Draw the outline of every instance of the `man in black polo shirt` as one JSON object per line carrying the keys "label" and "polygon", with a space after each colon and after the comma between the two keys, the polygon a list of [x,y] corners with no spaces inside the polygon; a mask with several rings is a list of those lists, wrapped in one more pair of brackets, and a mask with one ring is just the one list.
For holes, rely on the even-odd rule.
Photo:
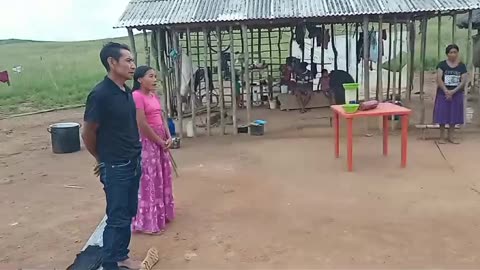
{"label": "man in black polo shirt", "polygon": [[132,79],[136,67],[131,53],[128,46],[116,43],[107,43],[100,52],[100,59],[109,74],[91,91],[87,99],[84,117],[85,122],[82,136],[87,149],[97,162],[97,168],[106,196],[106,204],[107,224],[103,233],[103,269],[108,270],[123,267],[130,269],[140,269],[140,264],[129,259],[128,254],[131,235],[131,220],[136,214],[137,210],[139,181],[141,174],[140,160],[141,146],[137,127],[135,106],[130,89],[125,85],[126,81]]}

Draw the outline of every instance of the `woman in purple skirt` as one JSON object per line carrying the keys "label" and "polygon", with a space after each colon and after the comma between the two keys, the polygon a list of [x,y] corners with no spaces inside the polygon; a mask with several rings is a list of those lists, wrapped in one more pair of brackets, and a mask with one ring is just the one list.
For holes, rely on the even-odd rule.
{"label": "woman in purple skirt", "polygon": [[[468,78],[466,65],[459,61],[459,49],[457,45],[451,43],[446,49],[447,60],[440,62],[437,67],[437,91],[433,115],[434,124],[435,123],[440,125],[440,143],[444,144],[449,142],[455,144],[459,144],[454,138],[455,125],[464,124],[464,91]],[[445,134],[445,129],[447,124],[448,126],[448,133],[446,138]]]}
{"label": "woman in purple skirt", "polygon": [[141,232],[151,234],[161,233],[165,228],[166,223],[174,219],[174,203],[171,166],[168,151],[172,143],[168,127],[164,125],[163,112],[157,95],[155,94],[157,80],[156,73],[153,68],[146,66],[139,66],[135,72],[134,77],[133,97],[137,111],[137,122],[141,136],[142,148],[142,177],[141,175],[137,214],[132,223],[132,230],[135,232]]}

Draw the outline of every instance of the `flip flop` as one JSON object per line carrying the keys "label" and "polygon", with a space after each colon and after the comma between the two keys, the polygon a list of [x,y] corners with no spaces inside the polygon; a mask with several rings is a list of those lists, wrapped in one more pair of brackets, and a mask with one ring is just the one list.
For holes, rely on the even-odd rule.
{"label": "flip flop", "polygon": [[157,249],[153,247],[149,249],[146,256],[141,265],[141,270],[150,270],[158,263],[159,259],[159,253]]}

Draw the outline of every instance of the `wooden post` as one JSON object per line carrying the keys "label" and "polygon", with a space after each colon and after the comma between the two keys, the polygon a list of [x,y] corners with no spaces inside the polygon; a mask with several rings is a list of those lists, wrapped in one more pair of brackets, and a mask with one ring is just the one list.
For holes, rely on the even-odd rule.
{"label": "wooden post", "polygon": [[163,33],[164,36],[162,42],[162,47],[165,53],[165,58],[166,69],[165,67],[167,81],[167,85],[168,85],[166,94],[167,100],[167,109],[170,114],[170,116],[173,116],[172,101],[172,93],[174,86],[173,87],[174,83],[172,80],[171,71],[171,61],[169,61],[167,57],[166,57],[171,48],[170,47],[171,43],[170,42],[171,38],[170,37],[169,31],[165,29]]}
{"label": "wooden post", "polygon": [[346,49],[346,72],[349,73],[349,68],[350,56],[349,39],[349,34],[348,23],[345,23],[345,43]]}
{"label": "wooden post", "polygon": [[[471,77],[472,93],[475,86],[474,81],[475,68],[473,64],[473,61],[472,56],[473,52],[472,50],[473,46],[472,41],[473,41],[472,37],[473,17],[472,19],[473,11],[469,10],[468,14],[468,18],[467,45],[467,55],[466,60],[467,70],[471,70]],[[468,90],[467,92],[465,88],[464,93],[464,127],[467,123],[467,116]],[[477,100],[477,102],[480,102],[480,101]]]}
{"label": "wooden post", "polygon": [[134,37],[132,28],[127,28],[129,38],[131,46],[131,48],[135,63],[138,64],[137,55],[137,53],[135,41],[135,37]]}
{"label": "wooden post", "polygon": [[290,27],[290,37],[289,52],[289,56],[292,56],[293,46],[294,36],[294,32],[293,27]]}
{"label": "wooden post", "polygon": [[389,23],[389,33],[388,38],[389,42],[388,47],[389,48],[388,53],[388,60],[389,58],[388,65],[387,83],[387,87],[386,100],[388,100],[390,95],[391,85],[391,73],[392,47],[393,42],[392,29],[392,25],[393,24]]}
{"label": "wooden post", "polygon": [[144,41],[145,45],[143,46],[145,46],[144,51],[145,49],[145,57],[146,61],[145,62],[147,66],[151,66],[150,55],[150,51],[148,39],[148,35],[146,30],[144,28],[143,33]]}
{"label": "wooden post", "polygon": [[245,85],[247,96],[247,123],[249,126],[252,120],[251,117],[252,95],[251,97],[250,76],[249,63],[250,63],[248,47],[248,30],[246,25],[241,25],[241,29],[243,33],[244,52],[244,71],[245,69],[244,76]]}
{"label": "wooden post", "polygon": [[[262,43],[261,30],[262,29],[258,28],[258,41],[257,46],[258,54],[257,52],[258,58],[258,63],[262,63]],[[263,107],[263,86],[261,83],[262,79],[262,72],[258,72],[259,79],[260,97],[260,103]]]}
{"label": "wooden post", "polygon": [[190,88],[191,114],[191,118],[193,130],[193,137],[196,137],[196,104],[195,81],[195,75],[193,69],[193,52],[191,46],[191,35],[190,28],[187,28],[186,36],[187,42],[187,51],[189,52],[190,64],[190,75],[191,73],[190,82]]}
{"label": "wooden post", "polygon": [[410,20],[407,25],[408,31],[408,35],[407,50],[408,54],[407,65],[407,96],[408,100],[412,99],[413,77],[414,76],[413,71],[413,65],[415,61],[414,50],[415,52],[415,24]]}
{"label": "wooden post", "polygon": [[403,23],[401,23],[400,26],[400,43],[399,52],[400,50],[399,59],[400,67],[398,77],[398,96],[401,101],[402,82],[403,58]]}
{"label": "wooden post", "polygon": [[281,64],[283,60],[282,59],[281,60],[282,56],[281,44],[282,34],[283,36],[281,28],[278,28],[278,39],[277,43],[279,64],[280,62]]}
{"label": "wooden post", "polygon": [[[355,71],[356,69],[355,75],[355,80],[358,84],[359,78],[359,71],[358,64],[359,66],[358,60],[360,56],[358,54],[358,42],[355,42],[356,53],[355,66]],[[359,24],[357,23],[355,23],[355,40],[358,41],[359,37]],[[358,88],[357,90],[357,101],[358,99]]]}
{"label": "wooden post", "polygon": [[455,44],[456,42],[455,40],[456,36],[456,28],[457,28],[456,24],[457,18],[456,13],[453,13],[452,16],[452,42],[450,43]]}
{"label": "wooden post", "polygon": [[421,61],[420,80],[420,90],[421,112],[421,121],[420,119],[421,124],[425,124],[425,103],[424,101],[425,97],[424,93],[425,75],[425,61],[427,33],[427,18],[425,15],[422,19],[421,28],[422,28],[421,33],[422,33],[421,42],[421,48],[420,57]]}
{"label": "wooden post", "polygon": [[413,90],[414,75],[415,57],[416,32],[415,26],[415,22],[416,21],[412,20],[409,23],[409,48],[410,46],[409,52],[409,56],[410,64],[408,70],[409,70],[408,87],[408,99],[411,100],[411,93]]}
{"label": "wooden post", "polygon": [[370,86],[369,81],[370,77],[369,64],[369,32],[368,28],[369,24],[369,18],[366,14],[363,18],[363,33],[364,37],[363,42],[363,74],[364,96],[364,100],[366,101],[370,99]]}
{"label": "wooden post", "polygon": [[234,32],[233,27],[230,27],[229,31],[230,39],[230,55],[231,59],[230,63],[231,75],[232,107],[233,130],[234,135],[238,135],[237,114],[237,105],[236,100],[237,102],[236,80],[235,60],[234,39]]}
{"label": "wooden post", "polygon": [[157,30],[154,29],[152,30],[151,31],[150,46],[152,54],[152,57],[155,63],[155,67],[157,71],[160,71],[159,53],[157,45],[158,43],[158,42]]}
{"label": "wooden post", "polygon": [[378,40],[377,45],[378,45],[377,66],[377,97],[380,102],[384,101],[383,88],[382,74],[383,72],[383,45],[382,33],[383,23],[382,16],[379,16],[378,29]]}
{"label": "wooden post", "polygon": [[[183,138],[183,111],[181,91],[181,66],[180,64],[181,58],[177,58],[179,59],[171,59],[173,60],[175,80],[176,84],[175,90],[176,90],[177,111],[179,130],[178,134],[180,138]],[[172,45],[173,49],[177,51],[180,56],[180,54],[178,34],[176,31],[172,31]]]}
{"label": "wooden post", "polygon": [[[398,36],[398,29],[397,24],[398,24],[396,15],[395,17],[394,15],[394,26],[393,24],[394,30],[393,49],[393,58],[396,58],[397,54]],[[392,100],[395,100],[397,83],[397,75],[398,71],[394,71],[396,72],[393,72],[392,92]]]}
{"label": "wooden post", "polygon": [[438,18],[437,35],[437,62],[440,62],[442,58],[442,48],[441,37],[441,33],[442,15],[440,11],[438,14]]}
{"label": "wooden post", "polygon": [[203,32],[204,62],[204,75],[205,83],[207,107],[207,135],[211,137],[211,107],[210,109],[211,102],[210,89],[209,72],[208,57],[209,59],[208,48],[208,33],[206,28],[203,28]]}
{"label": "wooden post", "polygon": [[196,47],[197,51],[197,62],[199,67],[201,66],[200,51],[200,32],[197,31],[196,34],[196,39],[197,45]]}
{"label": "wooden post", "polygon": [[217,72],[219,83],[219,92],[220,111],[221,115],[220,117],[221,135],[225,135],[225,119],[224,98],[224,85],[222,67],[222,48],[221,31],[219,27],[217,26],[216,30],[217,42]]}
{"label": "wooden post", "polygon": [[162,91],[163,109],[166,113],[165,115],[166,119],[169,116],[170,112],[168,109],[169,108],[167,104],[168,104],[167,95],[168,90],[167,88],[166,69],[164,53],[164,48],[162,45],[162,39],[164,42],[165,38],[165,34],[161,29],[157,29],[156,34],[157,32],[157,43],[158,57],[160,72],[160,76],[162,87]]}
{"label": "wooden post", "polygon": [[[271,32],[271,28],[268,28],[268,32],[269,48],[269,56],[270,60],[269,58],[270,63],[269,64],[270,66],[271,67],[273,63],[273,52],[272,43]],[[272,76],[274,76],[270,73],[272,72],[271,68],[270,68],[270,72],[269,75]]]}
{"label": "wooden post", "polygon": [[325,29],[325,25],[322,25],[322,38],[324,38],[321,41],[321,70],[325,69],[325,51],[324,44],[325,44],[324,40],[326,32]]}
{"label": "wooden post", "polygon": [[331,38],[332,48],[334,55],[334,69],[337,70],[338,68],[338,52],[335,43],[335,35],[334,24],[332,24],[330,25],[331,31]]}

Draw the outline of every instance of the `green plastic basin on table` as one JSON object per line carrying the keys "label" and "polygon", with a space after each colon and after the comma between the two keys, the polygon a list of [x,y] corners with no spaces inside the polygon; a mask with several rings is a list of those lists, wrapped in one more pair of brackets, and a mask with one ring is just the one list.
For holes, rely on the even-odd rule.
{"label": "green plastic basin on table", "polygon": [[359,108],[359,104],[346,104],[342,105],[342,106],[345,112],[350,114],[353,113],[357,112]]}
{"label": "green plastic basin on table", "polygon": [[344,83],[343,86],[345,90],[357,90],[359,88],[360,84],[358,83]]}

